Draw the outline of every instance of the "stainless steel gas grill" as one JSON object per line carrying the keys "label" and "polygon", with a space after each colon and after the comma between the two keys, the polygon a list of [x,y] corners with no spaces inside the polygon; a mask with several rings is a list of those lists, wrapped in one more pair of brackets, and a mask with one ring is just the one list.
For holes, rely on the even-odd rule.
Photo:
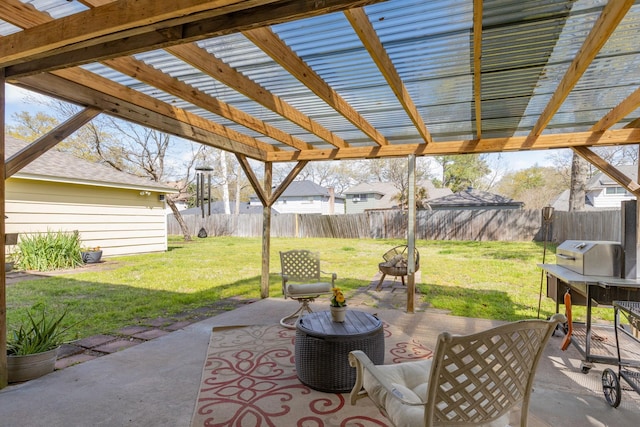
{"label": "stainless steel gas grill", "polygon": [[617,356],[613,328],[598,325],[596,329],[592,328],[591,310],[593,305],[611,306],[614,300],[633,301],[640,301],[640,281],[636,278],[624,278],[625,260],[623,246],[620,242],[602,241],[589,241],[567,240],[558,246],[556,252],[556,264],[540,264],[547,276],[547,296],[556,301],[556,312],[559,312],[559,304],[564,301],[565,291],[570,290],[572,305],[586,306],[586,320],[584,324],[574,322],[571,343],[583,354],[582,372],[588,372],[593,361],[612,364],[617,363]]}
{"label": "stainless steel gas grill", "polygon": [[587,276],[598,276],[621,277],[623,256],[620,242],[567,240],[557,247],[556,254],[557,264],[574,272]]}

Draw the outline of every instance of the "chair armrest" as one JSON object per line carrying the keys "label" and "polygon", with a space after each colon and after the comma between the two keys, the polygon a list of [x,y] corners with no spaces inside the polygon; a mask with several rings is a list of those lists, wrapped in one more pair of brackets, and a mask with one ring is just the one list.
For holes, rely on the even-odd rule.
{"label": "chair armrest", "polygon": [[410,401],[403,398],[401,393],[399,394],[393,384],[387,378],[377,367],[363,351],[359,350],[355,350],[350,352],[348,357],[350,365],[356,369],[356,382],[351,392],[350,397],[351,404],[354,405],[357,399],[367,396],[367,391],[363,389],[363,379],[365,370],[375,379],[377,383],[396,399],[406,405],[413,406],[424,406],[425,402]]}
{"label": "chair armrest", "polygon": [[337,274],[335,272],[331,273],[327,272],[321,270],[320,272],[323,274],[329,275],[330,273],[331,277],[331,281],[332,287],[334,287],[334,283],[337,278]]}

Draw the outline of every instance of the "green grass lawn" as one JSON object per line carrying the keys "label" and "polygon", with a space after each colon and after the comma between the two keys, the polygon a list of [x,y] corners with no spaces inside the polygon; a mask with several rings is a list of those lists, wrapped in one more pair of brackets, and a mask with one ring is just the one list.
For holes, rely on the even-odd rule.
{"label": "green grass lawn", "polygon": [[[168,252],[132,256],[108,258],[102,270],[81,269],[77,272],[43,279],[20,282],[7,286],[7,316],[9,325],[15,324],[32,305],[44,301],[50,309],[69,308],[68,323],[80,322],[75,331],[75,337],[84,337],[99,333],[107,333],[157,317],[168,316],[201,307],[232,296],[249,299],[260,298],[261,238],[210,237],[186,243],[171,237]],[[536,265],[542,261],[542,244],[530,242],[486,242],[418,241],[422,281],[418,284],[422,297],[436,308],[450,310],[454,315],[505,320],[513,320],[537,317],[541,271]],[[368,285],[375,274],[383,253],[396,245],[406,243],[400,240],[312,239],[293,239],[275,238],[271,240],[270,279],[270,297],[281,297],[279,250],[309,249],[320,252],[322,270],[337,273],[339,286],[348,291]],[[541,316],[547,317],[555,311],[555,303],[542,294]],[[612,320],[611,309],[594,309],[594,319]],[[574,307],[574,319],[579,320],[585,315],[583,307]],[[547,263],[555,262],[553,246],[547,250]]]}

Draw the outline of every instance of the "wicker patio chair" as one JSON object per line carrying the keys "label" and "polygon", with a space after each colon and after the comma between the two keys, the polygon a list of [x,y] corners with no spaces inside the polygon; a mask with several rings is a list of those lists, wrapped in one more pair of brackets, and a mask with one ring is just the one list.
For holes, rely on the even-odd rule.
{"label": "wicker patio chair", "polygon": [[285,298],[290,298],[296,300],[300,303],[298,309],[291,314],[281,319],[280,324],[285,327],[294,329],[297,318],[306,312],[312,313],[309,303],[314,301],[319,296],[332,294],[331,290],[334,286],[335,281],[337,277],[336,273],[331,273],[331,277],[330,281],[322,281],[321,274],[329,274],[320,270],[320,259],[318,254],[307,250],[293,250],[285,252],[280,252],[282,283],[282,291]]}
{"label": "wicker patio chair", "polygon": [[[382,275],[376,288],[376,292],[380,290],[384,280],[387,275],[398,277],[401,277],[402,285],[406,286],[404,278],[408,273],[408,245],[399,245],[387,251],[383,256],[384,262],[379,263],[379,269]],[[415,271],[418,271],[420,267],[420,256],[417,248],[414,248],[414,253]]]}
{"label": "wicker patio chair", "polygon": [[349,355],[350,364],[356,368],[356,382],[350,396],[352,406],[361,398],[367,396],[379,407],[396,427],[407,426],[452,426],[471,425],[506,426],[509,422],[509,412],[519,404],[521,409],[520,426],[526,427],[530,397],[537,365],[548,340],[557,324],[565,321],[565,315],[557,314],[549,320],[526,320],[509,323],[478,333],[458,337],[444,331],[439,335],[433,359],[388,365],[374,365],[362,351],[352,351]]}

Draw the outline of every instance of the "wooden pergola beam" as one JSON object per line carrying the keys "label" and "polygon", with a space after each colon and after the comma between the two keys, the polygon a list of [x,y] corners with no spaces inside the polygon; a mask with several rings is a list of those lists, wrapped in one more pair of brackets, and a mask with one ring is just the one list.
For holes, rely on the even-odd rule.
{"label": "wooden pergola beam", "polygon": [[[261,158],[262,154],[258,152],[253,153],[243,148],[241,144],[267,151],[271,151],[275,148],[270,144],[263,143],[253,138],[201,118],[185,111],[168,106],[167,111],[185,112],[176,116],[188,118],[187,127],[160,119],[154,121],[155,125],[148,124],[155,115],[148,111],[141,111],[140,116],[144,120],[137,123],[212,146],[232,151],[234,146],[242,153],[254,158]],[[140,102],[147,105],[141,109],[151,110],[156,109],[158,101],[85,70],[73,67],[67,70],[58,71],[57,74],[75,83],[85,82],[85,84],[92,87],[89,97],[79,101],[76,97],[87,93],[87,89],[73,89],[65,94],[49,92],[60,85],[41,85],[38,89],[30,87],[38,92],[77,102],[83,105],[111,104],[100,108],[112,112],[124,111],[119,117],[128,120],[135,116],[136,107],[123,108],[119,102],[106,102],[103,93],[109,91],[115,98],[125,94],[126,101],[139,106]],[[10,7],[20,13],[6,14],[7,10],[0,9],[5,14],[0,13],[6,19],[22,28],[30,28],[54,20],[51,16],[36,10],[31,6],[16,0],[7,0],[5,7]],[[169,77],[139,61],[122,59],[123,67],[134,76],[138,74],[151,75],[147,80],[164,82],[164,90],[171,91],[175,82]],[[113,2],[110,0],[86,0],[86,5],[94,7]],[[203,138],[202,132],[193,127],[195,122],[205,132],[212,132],[217,135],[208,135]],[[242,115],[246,122],[256,123],[250,115]],[[188,94],[191,88],[183,84],[179,89]],[[279,135],[288,141],[290,136],[280,131]],[[13,16],[22,16],[22,19],[12,21]],[[217,110],[226,111],[225,106],[221,106]],[[205,101],[211,98],[205,95]],[[212,105],[218,105],[214,99]]]}
{"label": "wooden pergola beam", "polygon": [[190,0],[168,1],[146,0],[122,0],[114,3],[101,2],[99,7],[41,24],[27,30],[6,36],[6,42],[0,43],[0,65],[6,68],[6,77],[14,77],[39,73],[137,53],[200,40],[220,35],[277,23],[314,16],[379,2],[384,0],[279,0]]}
{"label": "wooden pergola beam", "polygon": [[269,206],[269,198],[267,193],[260,184],[260,182],[253,170],[250,164],[245,156],[240,154],[236,154],[236,157],[248,180],[260,201],[263,206]]}
{"label": "wooden pergola beam", "polygon": [[154,68],[139,60],[129,57],[124,57],[103,61],[103,64],[154,87],[158,88],[183,100],[187,101],[204,109],[262,134],[299,150],[312,148],[311,145],[271,125],[193,87]]}
{"label": "wooden pergola beam", "polygon": [[[507,137],[476,140],[468,140],[441,142],[429,144],[398,144],[382,147],[354,147],[342,149],[319,149],[300,152],[283,151],[268,153],[266,156],[269,161],[277,162],[307,160],[332,160],[361,159],[383,157],[400,157],[412,154],[419,156],[491,153],[498,152],[520,151],[524,149],[527,137]],[[630,128],[597,132],[581,132],[577,133],[544,135],[540,136],[529,149],[536,150],[566,148],[581,146],[598,146],[640,144],[640,128]]]}
{"label": "wooden pergola beam", "polygon": [[432,138],[427,128],[408,91],[395,67],[364,10],[360,8],[348,10],[344,12],[345,15],[371,57],[374,61],[394,93],[423,139],[428,144],[432,142]]}
{"label": "wooden pergola beam", "polygon": [[603,9],[601,14],[570,65],[553,95],[534,126],[527,139],[527,145],[531,145],[541,134],[571,91],[575,86],[593,60],[615,30],[620,22],[634,3],[634,0],[610,0]]}
{"label": "wooden pergola beam", "polygon": [[632,93],[619,104],[607,113],[602,119],[589,129],[596,132],[605,130],[609,128],[637,109],[640,105],[640,87]]}
{"label": "wooden pergola beam", "polygon": [[634,194],[640,200],[640,185],[635,181],[623,173],[594,152],[589,147],[583,146],[579,147],[573,147],[573,150],[586,160],[595,166],[605,174],[623,187],[628,191]]}
{"label": "wooden pergola beam", "polygon": [[[322,125],[298,110],[279,97],[230,66],[204,49],[193,44],[170,47],[165,50],[182,60],[235,90],[250,98],[299,126],[338,148],[348,147],[348,143]],[[302,150],[309,147],[297,147]]]}
{"label": "wooden pergola beam", "polygon": [[243,32],[245,36],[320,98],[326,103],[337,111],[369,137],[375,143],[380,146],[390,145],[387,139],[336,92],[288,46],[270,29],[265,27]]}
{"label": "wooden pergola beam", "polygon": [[288,187],[295,179],[304,168],[308,162],[306,161],[299,161],[292,169],[285,178],[278,186],[270,197],[269,202],[269,207],[271,207],[284,192]]}
{"label": "wooden pergola beam", "polygon": [[24,167],[42,155],[101,113],[101,110],[94,108],[85,108],[41,137],[13,155],[5,161],[5,174],[4,178],[7,179],[16,173]]}
{"label": "wooden pergola beam", "polygon": [[68,101],[101,109],[107,114],[127,120],[213,147],[229,151],[241,153],[249,157],[261,160],[265,158],[266,152],[277,150],[271,144],[267,144],[181,109],[159,101],[149,96],[142,94],[82,69],[58,70],[53,74],[25,77],[11,83],[31,90]]}

